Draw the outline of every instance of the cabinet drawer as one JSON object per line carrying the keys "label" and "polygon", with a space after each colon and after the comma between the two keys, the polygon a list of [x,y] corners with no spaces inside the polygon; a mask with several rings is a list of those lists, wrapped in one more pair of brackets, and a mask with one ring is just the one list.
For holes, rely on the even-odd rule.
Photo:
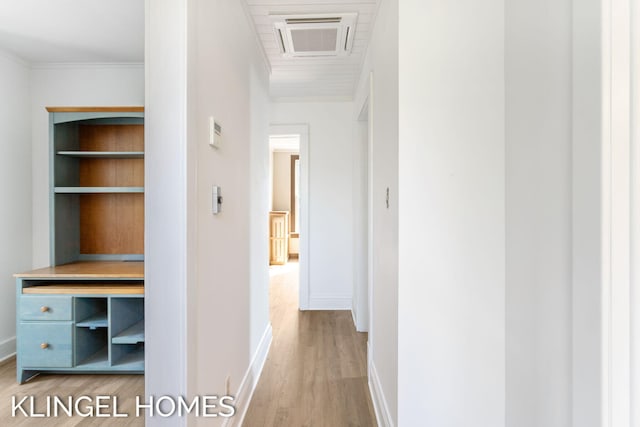
{"label": "cabinet drawer", "polygon": [[72,334],[73,322],[21,322],[19,326],[19,330],[18,353],[22,366],[26,368],[42,368],[46,367],[57,368],[67,368],[72,367]]}
{"label": "cabinet drawer", "polygon": [[20,299],[19,315],[21,320],[72,320],[72,296],[26,296],[22,295]]}

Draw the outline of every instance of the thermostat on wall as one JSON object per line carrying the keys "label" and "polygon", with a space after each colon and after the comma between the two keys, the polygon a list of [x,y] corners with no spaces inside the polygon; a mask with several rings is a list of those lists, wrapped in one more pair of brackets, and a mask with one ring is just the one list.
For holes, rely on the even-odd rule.
{"label": "thermostat on wall", "polygon": [[209,145],[214,148],[219,148],[221,144],[222,136],[222,129],[219,123],[215,121],[213,116],[209,116]]}

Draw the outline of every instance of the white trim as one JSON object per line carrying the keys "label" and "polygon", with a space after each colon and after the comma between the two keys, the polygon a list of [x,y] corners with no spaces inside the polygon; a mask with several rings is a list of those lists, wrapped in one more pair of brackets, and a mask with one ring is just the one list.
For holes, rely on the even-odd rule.
{"label": "white trim", "polygon": [[359,333],[361,331],[358,331],[358,327],[357,323],[356,316],[355,312],[353,308],[353,302],[350,312],[351,310],[352,319],[354,326]]}
{"label": "white trim", "polygon": [[369,367],[368,383],[378,427],[394,427],[393,421],[389,409],[375,365],[371,359]]}
{"label": "white trim", "polygon": [[373,198],[374,164],[373,153],[374,131],[374,74],[372,70],[369,72],[368,87],[369,92],[368,99],[368,145],[367,149],[368,175],[368,203],[367,210],[368,220],[367,265],[368,270],[367,274],[368,318],[367,327],[368,325],[368,351],[374,351],[373,337],[374,325],[373,307],[374,279],[374,258],[373,241],[374,231]]}
{"label": "white trim", "polygon": [[630,425],[635,426],[640,425],[640,356],[640,307],[640,266],[640,216],[640,164],[640,122],[638,118],[640,111],[640,63],[640,13],[640,6],[637,1],[631,3],[631,79],[630,83],[631,103],[630,168],[631,179],[630,216],[630,301],[632,309],[630,315],[631,330],[630,343],[630,370],[631,374],[630,395],[631,406],[630,411]]}
{"label": "white trim", "polygon": [[299,152],[300,166],[300,227],[299,250],[299,310],[308,310],[310,303],[309,299],[310,289],[310,232],[310,196],[309,191],[310,163],[309,159],[310,147],[309,126],[306,124],[270,124],[269,135],[300,135],[300,148]]}
{"label": "white trim", "polygon": [[255,24],[248,4],[246,0],[242,0],[241,3],[243,11],[247,20],[248,25],[252,34],[253,34],[256,45],[262,59],[263,64],[269,75],[272,73],[272,68],[263,44],[259,35]]}
{"label": "white trim", "polygon": [[269,322],[248,368],[236,393],[234,404],[236,411],[234,416],[226,419],[222,424],[223,427],[233,427],[242,425],[248,408],[250,404],[252,397],[266,361],[272,341],[272,327]]}
{"label": "white trim", "polygon": [[69,62],[36,62],[31,64],[30,68],[35,69],[144,69],[145,65],[144,62],[131,62],[111,63],[101,62],[91,63]]}
{"label": "white trim", "polygon": [[[362,78],[362,71],[364,68],[367,61],[369,55],[370,47],[372,43],[371,39],[373,34],[382,3],[382,0],[378,0],[375,9],[373,16],[369,25],[370,31],[369,40],[362,55],[359,67],[360,72],[354,84],[354,92],[357,96]],[[373,73],[371,70],[368,74],[368,77],[371,77]],[[368,86],[371,87],[371,79],[369,78],[369,82]]]}
{"label": "white trim", "polygon": [[16,338],[15,336],[0,342],[0,363],[12,357],[16,354]]}
{"label": "white trim", "polygon": [[631,70],[630,55],[631,51],[630,0],[609,0],[603,4],[603,93],[604,127],[602,149],[603,232],[603,284],[602,288],[603,326],[603,368],[604,398],[603,425],[611,427],[626,427],[630,425],[631,403],[630,397],[631,379],[630,339],[631,335],[630,254],[630,203],[631,187],[630,136],[631,120],[630,116]]}
{"label": "white trim", "polygon": [[350,296],[323,296],[319,297],[311,296],[309,299],[309,303],[308,310],[351,310],[352,306],[352,300]]}
{"label": "white trim", "polygon": [[30,63],[21,57],[12,52],[7,50],[3,48],[0,48],[0,58],[6,59],[26,68],[30,68]]}
{"label": "white trim", "polygon": [[271,102],[284,103],[307,103],[330,102],[349,102],[353,101],[353,96],[309,96],[307,97],[271,97]]}

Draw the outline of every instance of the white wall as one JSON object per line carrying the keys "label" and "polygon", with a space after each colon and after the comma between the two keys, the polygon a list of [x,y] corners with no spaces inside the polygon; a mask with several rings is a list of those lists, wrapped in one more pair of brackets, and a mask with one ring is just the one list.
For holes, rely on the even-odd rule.
{"label": "white wall", "polygon": [[[369,359],[369,383],[380,425],[398,425],[398,204],[399,200],[398,187],[398,18],[398,1],[382,0],[362,71],[352,113],[354,124],[359,117],[363,103],[369,93],[369,73],[373,72],[373,93],[369,105],[372,152],[369,161],[372,192],[371,211],[372,229],[372,284],[368,341]],[[386,205],[386,191],[389,187],[389,209]]]}
{"label": "white wall", "polygon": [[[187,225],[194,223],[187,216],[187,200],[191,201],[194,191],[188,185],[194,171],[187,172],[187,74],[187,36],[186,32],[187,0],[159,2],[146,0],[145,5],[145,179],[145,318],[145,394],[157,396],[168,395],[187,395],[187,385],[193,372],[186,368],[195,356],[194,348],[189,355],[187,344],[193,333],[188,327],[187,282],[194,280],[188,264],[190,249],[187,239]],[[146,426],[183,426],[187,420],[155,417],[147,417]]]}
{"label": "white wall", "polygon": [[[187,202],[187,216],[195,225],[190,236],[189,271],[194,273],[188,289],[189,331],[188,348],[189,394],[225,393],[225,379],[230,376],[230,393],[236,397],[239,412],[244,409],[270,342],[270,324],[268,314],[268,164],[269,160],[268,119],[268,73],[241,2],[230,0],[216,1],[201,0],[189,3],[188,25],[190,29],[188,89],[188,168],[192,178],[193,199]],[[212,114],[222,127],[223,141],[218,150],[208,146],[208,121]],[[214,184],[220,186],[223,197],[222,212],[214,216],[211,212],[211,189]],[[211,420],[201,419],[195,425],[212,425]],[[234,43],[229,43],[229,34],[234,34]],[[238,424],[241,419],[239,414],[232,422]]]}
{"label": "white wall", "polygon": [[311,102],[307,103],[272,103],[271,124],[309,124],[309,273],[309,309],[351,309],[353,268],[353,243],[352,226],[354,219],[352,213],[352,149],[353,123],[351,119],[353,102]]}
{"label": "white wall", "polygon": [[400,0],[399,35],[399,199],[398,425],[416,424],[453,427],[482,426],[505,426],[505,291],[504,60],[504,0],[478,2],[471,0],[453,2]]}
{"label": "white wall", "polygon": [[507,369],[506,373],[507,425],[527,427],[541,426],[560,427],[571,425],[571,357],[572,353],[571,284],[571,257],[572,253],[571,228],[571,153],[572,145],[571,118],[572,112],[571,70],[571,0],[547,0],[535,2],[516,0],[505,3],[506,161],[506,320]]}
{"label": "white wall", "polygon": [[0,239],[3,243],[0,247],[0,337],[0,361],[15,352],[15,280],[11,275],[31,268],[31,246],[32,242],[31,221],[32,212],[31,201],[31,132],[29,124],[29,103],[30,91],[28,66],[18,59],[0,51],[0,91],[4,100],[0,105],[0,192],[4,200],[0,205]]}
{"label": "white wall", "polygon": [[34,267],[49,266],[49,117],[45,107],[50,106],[144,106],[145,98],[144,66],[140,64],[42,64],[34,66],[31,72],[31,103],[30,116],[33,157],[33,248],[32,263]]}

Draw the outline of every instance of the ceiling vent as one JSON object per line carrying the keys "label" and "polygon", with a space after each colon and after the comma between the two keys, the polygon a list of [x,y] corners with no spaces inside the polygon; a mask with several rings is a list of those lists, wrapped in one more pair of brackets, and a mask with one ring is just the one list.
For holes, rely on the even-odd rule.
{"label": "ceiling vent", "polygon": [[284,57],[338,56],[345,56],[350,54],[355,36],[355,27],[357,19],[357,13],[339,13],[335,14],[274,15],[270,16],[273,23],[276,40]]}

